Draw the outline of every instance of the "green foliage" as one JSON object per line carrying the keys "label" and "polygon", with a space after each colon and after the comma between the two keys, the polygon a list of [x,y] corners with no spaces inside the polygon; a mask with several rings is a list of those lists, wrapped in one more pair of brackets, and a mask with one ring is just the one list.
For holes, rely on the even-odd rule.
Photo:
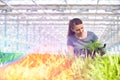
{"label": "green foliage", "polygon": [[120,80],[120,65],[119,60],[120,62],[120,56],[118,55],[119,56],[113,55],[108,55],[110,56],[100,57],[100,56],[95,58],[94,62],[90,65],[89,64],[90,70],[90,74],[93,80],[97,80],[95,79],[100,80]]}
{"label": "green foliage", "polygon": [[87,49],[91,51],[97,50],[99,50],[97,49],[102,47],[102,43],[98,42],[100,41],[96,41],[94,42],[89,44],[89,46],[86,46],[86,50]]}
{"label": "green foliage", "polygon": [[91,78],[89,74],[89,69],[90,71],[89,65],[92,64],[93,60],[94,59],[90,59],[92,58],[90,57],[84,59],[79,56],[80,57],[75,57],[74,63],[72,65],[72,72],[74,75],[74,80],[89,80]]}
{"label": "green foliage", "polygon": [[104,45],[100,42],[98,41],[94,41],[96,42],[91,43],[87,46],[85,46],[86,49],[90,51],[91,51],[91,56],[93,56],[93,57],[97,55],[98,54],[102,56],[106,53],[105,47],[106,45],[104,43]]}
{"label": "green foliage", "polygon": [[0,52],[0,64],[4,64],[15,60],[21,57],[23,55],[20,53],[6,53]]}
{"label": "green foliage", "polygon": [[73,64],[72,65],[72,70],[75,78],[77,78],[77,80],[120,80],[120,55],[115,55],[103,56],[97,55],[94,59],[90,59],[92,58],[90,57],[83,59],[79,57],[75,57],[75,60]]}

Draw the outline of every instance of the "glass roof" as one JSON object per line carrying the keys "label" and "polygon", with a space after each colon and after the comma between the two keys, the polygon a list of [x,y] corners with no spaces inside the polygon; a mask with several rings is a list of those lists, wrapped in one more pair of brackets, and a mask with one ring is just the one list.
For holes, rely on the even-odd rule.
{"label": "glass roof", "polygon": [[3,4],[6,3],[11,5],[18,4],[16,5],[21,4],[97,4],[95,3],[104,4],[120,4],[120,0],[0,0],[2,5],[3,2]]}
{"label": "glass roof", "polygon": [[[25,49],[32,46],[36,44],[40,44],[44,42],[44,41],[48,42],[46,44],[56,45],[58,42],[62,45],[66,45],[65,40],[66,42],[67,29],[69,20],[75,17],[77,17],[83,20],[85,28],[88,30],[95,32],[99,38],[100,39],[105,41],[109,41],[108,44],[110,44],[111,40],[108,39],[111,37],[111,33],[110,32],[108,38],[106,34],[112,30],[111,27],[116,27],[120,26],[120,0],[0,0],[0,45],[2,45],[2,47],[7,46],[9,47],[11,45],[18,50],[23,51],[20,49]],[[50,42],[53,41],[54,39],[54,42]],[[5,41],[7,40],[8,42]],[[47,29],[47,33],[46,31]]]}

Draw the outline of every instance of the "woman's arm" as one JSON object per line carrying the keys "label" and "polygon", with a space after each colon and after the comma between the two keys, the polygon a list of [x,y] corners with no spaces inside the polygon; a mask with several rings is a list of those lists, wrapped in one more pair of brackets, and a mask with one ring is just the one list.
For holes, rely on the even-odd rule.
{"label": "woman's arm", "polygon": [[67,55],[72,55],[70,56],[74,55],[74,50],[73,46],[68,45],[67,48]]}

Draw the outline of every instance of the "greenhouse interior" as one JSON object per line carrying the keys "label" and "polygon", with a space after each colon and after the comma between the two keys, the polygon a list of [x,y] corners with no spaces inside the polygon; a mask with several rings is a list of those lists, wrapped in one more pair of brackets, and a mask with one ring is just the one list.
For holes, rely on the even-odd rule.
{"label": "greenhouse interior", "polygon": [[[0,80],[120,80],[120,0],[0,0]],[[74,18],[78,18],[82,20],[86,31],[92,31],[97,35],[99,43],[103,46],[105,45],[105,55],[101,56],[97,55],[94,59],[88,58],[83,59],[79,56],[77,57],[72,54],[66,57],[67,49],[67,37],[68,33],[69,21]]]}

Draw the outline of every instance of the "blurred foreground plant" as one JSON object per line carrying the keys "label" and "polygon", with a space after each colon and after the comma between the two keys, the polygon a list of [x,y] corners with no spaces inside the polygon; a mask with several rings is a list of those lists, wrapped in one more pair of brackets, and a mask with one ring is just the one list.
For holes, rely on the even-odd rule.
{"label": "blurred foreground plant", "polygon": [[18,61],[14,62],[12,62],[14,63],[0,68],[0,80],[120,80],[120,55],[116,55],[100,56],[98,55],[93,59],[90,57],[84,59],[79,56],[75,56],[71,57],[60,54],[61,55],[49,54],[39,54],[35,53],[37,54],[30,54],[24,57]]}

